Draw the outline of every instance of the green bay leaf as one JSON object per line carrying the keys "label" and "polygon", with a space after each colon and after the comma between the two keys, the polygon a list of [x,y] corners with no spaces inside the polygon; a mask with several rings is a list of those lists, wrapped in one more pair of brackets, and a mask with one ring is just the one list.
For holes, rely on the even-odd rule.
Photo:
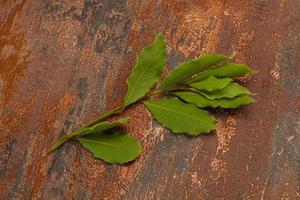
{"label": "green bay leaf", "polygon": [[128,90],[126,95],[124,99],[124,106],[126,106],[133,103],[144,96],[154,85],[161,75],[166,64],[166,47],[165,43],[161,34],[157,34],[155,38],[154,42],[149,46],[143,49],[141,53],[137,59],[137,63],[133,69],[131,74],[127,80]]}
{"label": "green bay leaf", "polygon": [[163,126],[169,129],[174,133],[185,133],[191,135],[197,135],[203,133],[207,133],[216,128],[216,125],[214,121],[214,118],[209,115],[208,112],[202,110],[191,104],[185,103],[176,98],[169,99],[153,100],[144,101],[144,103],[149,110],[153,115],[156,120],[160,122]]}
{"label": "green bay leaf", "polygon": [[247,65],[241,64],[229,63],[231,64],[226,64],[221,66],[217,68],[209,69],[205,71],[200,73],[194,78],[187,83],[194,83],[205,79],[211,76],[214,76],[218,78],[232,78],[244,76],[249,74],[253,74],[257,73],[257,71],[250,69]]}
{"label": "green bay leaf", "polygon": [[247,105],[251,103],[254,103],[255,101],[255,100],[247,95],[242,95],[244,96],[240,96],[233,98],[235,99],[219,99],[218,101],[219,107],[226,108],[237,108],[243,105]]}
{"label": "green bay leaf", "polygon": [[129,134],[114,133],[112,134],[94,134],[87,136],[77,138],[80,143],[86,148],[91,151],[94,157],[101,159],[109,163],[116,164],[123,164],[135,160],[140,154],[141,150],[141,146],[139,141],[134,138]]}
{"label": "green bay leaf", "polygon": [[233,80],[229,78],[224,78],[218,79],[220,78],[215,78],[214,76],[210,76],[210,77],[202,81],[197,82],[190,84],[190,86],[198,90],[206,91],[211,92],[211,91],[223,89],[225,87]]}
{"label": "green bay leaf", "polygon": [[237,108],[243,105],[247,105],[254,102],[256,101],[247,95],[239,96],[232,99],[224,98],[225,99],[220,99],[210,100],[201,95],[202,94],[191,92],[176,92],[175,95],[179,97],[181,99],[189,103],[191,103],[201,108],[210,107],[217,108],[215,107],[230,108]]}
{"label": "green bay leaf", "polygon": [[211,92],[207,92],[199,91],[199,93],[206,97],[206,98],[210,100],[226,98],[232,98],[243,95],[251,95],[251,92],[246,88],[242,86],[237,83],[229,83],[226,87],[220,90],[216,90]]}
{"label": "green bay leaf", "polygon": [[91,134],[96,133],[102,132],[113,128],[116,127],[122,126],[124,124],[128,122],[128,118],[122,118],[118,120],[113,122],[100,122],[90,127],[87,127],[80,130],[80,131],[73,135],[73,137],[76,136],[82,136]]}
{"label": "green bay leaf", "polygon": [[194,75],[211,67],[217,64],[222,61],[224,61],[230,59],[230,57],[218,54],[211,54],[209,55],[205,55],[198,58],[199,59],[191,60],[187,61],[179,65],[178,67],[171,71],[167,78],[159,85],[158,89],[165,89],[178,84],[186,80]]}
{"label": "green bay leaf", "polygon": [[191,103],[197,106],[198,107],[202,108],[209,107],[217,107],[214,101],[209,100],[200,94],[195,92],[176,92],[175,95],[181,99],[189,103]]}

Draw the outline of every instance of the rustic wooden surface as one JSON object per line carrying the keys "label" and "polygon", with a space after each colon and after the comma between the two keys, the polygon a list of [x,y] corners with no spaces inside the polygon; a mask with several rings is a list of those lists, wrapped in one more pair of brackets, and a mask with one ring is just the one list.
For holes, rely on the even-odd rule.
{"label": "rustic wooden surface", "polygon": [[[300,199],[300,136],[300,0],[185,0],[84,0],[68,1],[0,0],[0,170],[0,199],[166,199],[170,200],[183,199]],[[256,94],[257,103],[234,111],[215,111],[219,127],[216,132],[195,138],[173,135],[151,119],[150,115],[142,105],[131,106],[124,115],[132,117],[127,129],[142,142],[142,156],[136,161],[125,166],[109,165],[95,159],[77,143],[69,143],[51,155],[46,150],[61,135],[78,127],[99,114],[120,104],[126,91],[125,79],[129,74],[141,48],[150,43],[158,31],[164,35],[169,45],[169,67],[173,67],[185,59],[192,58],[202,53],[218,52],[228,54],[237,50],[236,62],[246,63],[261,72],[253,78],[241,80]]]}

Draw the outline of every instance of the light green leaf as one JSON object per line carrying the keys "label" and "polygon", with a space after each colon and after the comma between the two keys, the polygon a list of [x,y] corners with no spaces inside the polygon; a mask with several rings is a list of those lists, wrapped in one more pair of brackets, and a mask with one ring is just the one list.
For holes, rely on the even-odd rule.
{"label": "light green leaf", "polygon": [[220,90],[216,90],[212,92],[207,92],[199,91],[199,93],[206,97],[208,99],[212,100],[216,99],[229,98],[233,98],[237,96],[246,95],[251,95],[251,92],[246,88],[242,86],[237,83],[229,83],[226,87]]}
{"label": "light green leaf", "polygon": [[183,102],[176,98],[167,99],[155,100],[144,101],[144,103],[149,110],[153,115],[155,119],[159,121],[163,126],[168,128],[174,133],[186,133],[192,135],[197,135],[201,133],[207,133],[216,128],[216,125],[213,118],[207,112],[202,110],[191,104],[187,104]]}
{"label": "light green leaf", "polygon": [[233,80],[229,78],[226,78],[220,79],[213,77],[215,76],[210,76],[210,77],[206,79],[189,85],[198,90],[201,90],[211,92],[211,91],[223,89],[225,87]]}
{"label": "light green leaf", "polygon": [[154,85],[159,78],[163,71],[164,67],[166,64],[166,47],[165,43],[161,34],[158,34],[155,38],[154,42],[149,46],[143,49],[141,53],[137,59],[137,63],[134,68],[131,74],[127,80],[128,90],[124,100],[124,105],[126,106],[133,103],[144,96]]}
{"label": "light green leaf", "polygon": [[87,127],[80,130],[77,134],[73,135],[74,136],[79,136],[88,135],[90,134],[102,132],[113,128],[116,127],[120,126],[128,122],[128,118],[122,118],[118,120],[113,122],[100,122],[90,127]]}
{"label": "light green leaf", "polygon": [[247,95],[239,96],[235,98],[231,99],[226,98],[222,99],[209,100],[198,93],[190,92],[176,92],[175,95],[179,97],[181,99],[189,103],[191,103],[201,108],[210,107],[216,108],[214,107],[231,108],[237,108],[243,105],[246,105],[254,102],[256,101]]}
{"label": "light green leaf", "polygon": [[209,54],[211,55],[206,55],[202,56],[195,60],[191,60],[183,63],[178,66],[178,67],[171,71],[167,78],[159,85],[158,89],[164,89],[178,84],[184,81],[193,76],[193,75],[205,70],[217,64],[222,61],[224,61],[230,59],[230,57],[218,54]]}
{"label": "light green leaf", "polygon": [[135,160],[140,154],[141,150],[141,146],[139,141],[135,139],[129,134],[114,133],[112,134],[94,134],[78,138],[79,142],[86,148],[91,151],[94,157],[101,159],[109,163],[123,164]]}
{"label": "light green leaf", "polygon": [[247,95],[242,95],[244,96],[240,96],[233,98],[235,99],[221,99],[217,100],[219,105],[219,107],[226,108],[237,108],[243,105],[247,105],[251,103],[255,102],[255,100]]}
{"label": "light green leaf", "polygon": [[244,76],[250,74],[254,74],[258,72],[256,71],[251,69],[247,66],[248,65],[231,63],[232,64],[226,64],[220,67],[212,69],[209,69],[205,71],[200,73],[193,79],[188,82],[188,83],[192,83],[200,81],[205,79],[211,76],[214,76],[218,78],[225,78],[229,77],[231,78]]}

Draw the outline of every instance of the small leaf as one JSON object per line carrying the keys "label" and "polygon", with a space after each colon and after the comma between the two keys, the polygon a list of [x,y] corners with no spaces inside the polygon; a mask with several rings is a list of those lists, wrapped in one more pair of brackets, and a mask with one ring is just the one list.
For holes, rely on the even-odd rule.
{"label": "small leaf", "polygon": [[137,63],[134,68],[131,74],[127,79],[128,89],[127,93],[124,100],[124,105],[126,106],[133,103],[144,96],[154,85],[161,75],[166,64],[166,47],[165,43],[161,34],[158,34],[155,38],[154,42],[149,46],[143,49],[141,53],[137,59]]}
{"label": "small leaf", "polygon": [[230,59],[230,58],[223,55],[217,54],[209,54],[211,55],[206,55],[202,56],[195,60],[191,60],[183,63],[178,66],[178,67],[171,71],[168,77],[162,82],[158,88],[159,89],[164,89],[178,84],[186,80],[195,74],[196,74],[209,68],[217,64],[222,61],[224,61]]}
{"label": "small leaf", "polygon": [[237,83],[229,83],[226,87],[220,90],[216,90],[212,92],[207,92],[199,91],[199,93],[206,97],[206,98],[210,100],[226,98],[233,98],[237,96],[244,95],[251,95],[251,92],[246,88],[242,86]]}
{"label": "small leaf", "polygon": [[186,133],[192,135],[197,135],[201,133],[207,133],[216,128],[213,117],[209,116],[207,112],[202,110],[191,104],[187,104],[183,102],[176,98],[168,99],[154,100],[144,101],[144,103],[149,110],[153,115],[155,119],[159,121],[163,126],[169,128],[172,132],[177,133]]}
{"label": "small leaf", "polygon": [[141,146],[139,141],[135,139],[129,134],[114,133],[112,134],[94,134],[87,136],[77,138],[81,144],[86,148],[91,151],[94,157],[101,159],[109,163],[113,163],[122,164],[135,160],[140,154],[141,150]]}
{"label": "small leaf", "polygon": [[251,103],[255,102],[255,100],[247,95],[242,95],[244,96],[240,96],[233,98],[235,99],[223,99],[217,100],[220,107],[225,108],[237,108],[243,105],[247,105]]}
{"label": "small leaf", "polygon": [[201,108],[210,107],[217,108],[215,107],[230,108],[237,108],[243,105],[246,105],[254,102],[256,101],[247,95],[239,96],[233,99],[220,99],[210,100],[197,93],[189,92],[176,92],[175,95],[179,97],[181,99],[189,103],[191,103]]}
{"label": "small leaf", "polygon": [[215,105],[215,101],[213,101],[209,100],[198,93],[192,92],[176,92],[175,95],[181,99],[189,103],[191,103],[197,106],[198,107],[202,108],[209,107],[218,107]]}
{"label": "small leaf", "polygon": [[226,78],[220,79],[213,77],[215,76],[210,76],[210,77],[202,81],[200,81],[189,85],[198,90],[201,90],[211,92],[211,91],[223,89],[225,87],[233,80],[229,78]]}
{"label": "small leaf", "polygon": [[82,136],[91,134],[105,131],[113,128],[116,127],[120,126],[128,122],[128,118],[122,118],[118,120],[113,122],[100,122],[90,127],[85,128],[80,130],[76,135],[72,135],[75,136]]}
{"label": "small leaf", "polygon": [[227,78],[227,77],[231,78],[244,76],[250,74],[254,74],[258,72],[256,71],[251,69],[246,65],[240,64],[236,64],[232,63],[230,64],[226,64],[218,68],[210,69],[207,70],[198,74],[195,78],[189,81],[188,83],[192,83],[200,81],[205,79],[211,76],[214,76],[218,78]]}

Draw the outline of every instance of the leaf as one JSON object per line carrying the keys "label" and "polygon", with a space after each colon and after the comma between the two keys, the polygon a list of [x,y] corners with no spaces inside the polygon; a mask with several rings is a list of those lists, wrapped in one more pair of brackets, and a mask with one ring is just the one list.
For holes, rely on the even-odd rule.
{"label": "leaf", "polygon": [[195,78],[189,81],[188,83],[192,83],[200,81],[205,79],[211,76],[214,76],[218,78],[228,78],[226,77],[232,78],[244,76],[249,74],[253,74],[257,73],[257,71],[250,69],[247,65],[231,63],[232,64],[226,64],[218,68],[210,69],[207,70],[198,74]]}
{"label": "leaf", "polygon": [[211,92],[211,91],[223,89],[225,87],[233,80],[229,78],[226,78],[220,79],[213,77],[215,76],[210,76],[210,77],[202,81],[200,81],[189,85],[198,90],[201,90]]}
{"label": "leaf", "polygon": [[206,98],[210,100],[226,98],[233,98],[237,96],[244,95],[251,95],[251,92],[246,88],[242,86],[237,83],[229,83],[226,87],[220,90],[216,90],[212,92],[205,92],[199,91],[199,93],[206,97]]}
{"label": "leaf", "polygon": [[247,95],[242,95],[244,96],[239,96],[233,99],[223,99],[217,100],[219,105],[219,107],[226,108],[237,108],[243,105],[247,105],[251,103],[255,102],[255,100]]}
{"label": "leaf", "polygon": [[133,103],[144,96],[153,86],[159,78],[163,71],[164,67],[166,64],[166,47],[165,43],[161,34],[157,34],[155,38],[154,42],[149,46],[143,49],[141,53],[137,59],[137,63],[134,68],[131,74],[127,80],[128,90],[124,100],[124,105],[126,106]]}
{"label": "leaf", "polygon": [[197,135],[201,133],[207,133],[216,128],[213,117],[209,116],[207,112],[202,110],[191,104],[187,104],[183,102],[176,98],[172,98],[170,99],[152,100],[144,101],[144,103],[149,110],[153,115],[156,120],[160,122],[163,126],[168,128],[174,133],[186,133],[192,135]]}
{"label": "leaf", "polygon": [[90,127],[84,128],[80,130],[77,134],[73,135],[73,137],[76,136],[82,136],[91,134],[96,133],[102,132],[113,128],[116,127],[120,126],[128,122],[128,118],[122,118],[118,120],[113,122],[100,122]]}
{"label": "leaf", "polygon": [[141,150],[141,146],[139,141],[135,139],[129,134],[114,133],[112,134],[94,134],[78,138],[79,142],[86,148],[91,151],[94,157],[101,159],[109,163],[113,163],[122,164],[135,160],[140,154]]}
{"label": "leaf", "polygon": [[215,102],[210,100],[209,100],[198,93],[190,92],[176,92],[175,95],[181,99],[189,103],[191,103],[197,106],[198,107],[202,108],[209,107],[218,107],[216,106],[215,106]]}
{"label": "leaf", "polygon": [[190,92],[176,92],[175,95],[179,97],[181,99],[189,103],[191,103],[201,108],[207,107],[211,107],[216,108],[216,107],[229,108],[237,108],[243,105],[246,105],[254,102],[256,101],[247,95],[239,96],[233,99],[220,99],[210,100],[204,97],[198,93]]}
{"label": "leaf", "polygon": [[176,68],[170,72],[169,76],[159,85],[158,89],[165,89],[178,84],[186,80],[192,76],[213,66],[222,61],[224,61],[230,59],[230,57],[227,57],[223,55],[217,54],[209,54],[211,55],[206,55],[202,56],[195,60],[193,60],[187,61],[181,64]]}

